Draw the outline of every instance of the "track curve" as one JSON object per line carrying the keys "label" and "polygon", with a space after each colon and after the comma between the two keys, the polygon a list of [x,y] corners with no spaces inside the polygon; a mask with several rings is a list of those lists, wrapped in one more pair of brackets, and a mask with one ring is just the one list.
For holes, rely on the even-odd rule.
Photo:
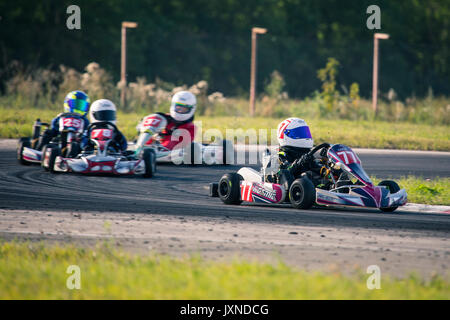
{"label": "track curve", "polygon": [[[284,231],[293,228],[314,234],[313,230],[320,229],[334,230],[336,236],[343,231],[345,239],[349,232],[365,234],[369,237],[388,238],[397,232],[408,234],[413,240],[407,247],[419,250],[438,250],[441,258],[440,266],[427,264],[422,268],[427,271],[446,270],[442,266],[449,262],[449,253],[445,242],[450,236],[450,216],[441,214],[425,214],[418,212],[405,212],[399,210],[392,214],[382,214],[375,210],[342,210],[317,208],[301,211],[292,209],[289,205],[277,206],[259,206],[255,205],[225,206],[218,198],[208,198],[208,184],[219,179],[225,172],[238,170],[238,166],[201,166],[195,167],[164,165],[159,165],[155,178],[147,179],[139,176],[127,177],[89,176],[70,174],[51,174],[34,165],[30,166],[20,166],[15,159],[14,143],[0,145],[0,209],[4,214],[4,218],[0,217],[0,235],[15,234],[22,232],[19,226],[15,228],[14,210],[36,213],[35,218],[39,219],[39,213],[52,212],[94,212],[109,215],[108,219],[114,219],[114,213],[119,220],[125,215],[143,214],[143,221],[158,223],[153,218],[157,216],[167,219],[169,226],[177,218],[195,221],[208,228],[215,223],[228,224],[230,229],[237,228],[243,233],[255,231],[255,226],[269,234],[275,230],[283,230],[280,235],[274,235],[275,239],[282,239],[294,246],[304,245],[292,240],[292,234]],[[191,232],[186,223],[178,235],[189,241],[189,234],[199,232],[193,224]],[[253,238],[246,239],[256,247],[268,248]],[[417,241],[427,239],[422,243],[434,243],[433,247],[423,246]],[[326,256],[321,259],[322,264],[330,261],[330,257]],[[346,250],[350,248],[351,241],[359,242],[357,236],[347,244]],[[211,241],[220,242],[221,236],[213,237]],[[396,239],[386,239],[385,246],[391,243]],[[377,166],[381,173],[384,162]],[[411,259],[418,259],[417,255],[412,254]],[[193,250],[205,250],[197,246]],[[296,260],[292,263],[303,265]],[[365,247],[362,241],[361,248]]]}

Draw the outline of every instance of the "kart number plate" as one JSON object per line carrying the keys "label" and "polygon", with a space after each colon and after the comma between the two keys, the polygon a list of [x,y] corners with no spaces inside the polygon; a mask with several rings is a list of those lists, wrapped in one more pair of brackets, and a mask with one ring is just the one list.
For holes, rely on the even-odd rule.
{"label": "kart number plate", "polygon": [[91,132],[91,138],[94,139],[104,141],[104,140],[108,140],[112,138],[113,132],[111,129],[96,129]]}

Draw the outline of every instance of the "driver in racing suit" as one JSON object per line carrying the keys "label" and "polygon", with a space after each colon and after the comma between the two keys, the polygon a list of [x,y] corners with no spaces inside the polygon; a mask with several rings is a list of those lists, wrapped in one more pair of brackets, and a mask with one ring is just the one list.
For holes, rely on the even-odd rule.
{"label": "driver in racing suit", "polygon": [[[92,130],[101,128],[104,129],[111,129],[114,133],[113,142],[111,146],[116,152],[120,152],[124,153],[126,150],[128,145],[125,136],[117,129],[116,125],[116,108],[115,104],[111,101],[106,99],[101,99],[93,102],[89,112],[91,123],[88,130],[87,136],[90,137]],[[89,140],[84,150],[89,151],[94,149],[94,144]]]}
{"label": "driver in racing suit", "polygon": [[[280,184],[285,184],[285,188],[289,188],[292,182],[305,172],[316,187],[320,187],[324,183],[329,180],[331,172],[324,166],[322,161],[309,154],[309,152],[313,147],[314,142],[308,126],[303,119],[295,118],[289,118],[280,123],[277,130],[277,136],[280,147],[278,155],[279,165],[279,170],[277,175],[277,179]],[[346,181],[350,178],[341,170],[336,170],[334,178],[338,180]]]}
{"label": "driver in racing suit", "polygon": [[[72,91],[65,96],[64,103],[64,113],[60,113],[52,120],[49,128],[43,132],[44,133],[40,136],[36,146],[36,150],[42,150],[44,146],[48,144],[52,139],[60,134],[59,129],[60,117],[71,114],[79,116],[83,123],[84,132],[90,124],[86,117],[90,104],[90,100],[87,94],[81,91]],[[81,147],[83,148],[86,144],[88,140],[87,136],[85,131],[81,138]]]}
{"label": "driver in racing suit", "polygon": [[[176,148],[188,146],[194,140],[196,128],[193,122],[197,102],[195,95],[187,91],[180,91],[173,96],[170,109],[170,114],[160,113],[159,112],[146,117],[138,124],[137,129],[139,133],[144,124],[146,128],[151,127],[149,134],[156,134],[160,144],[163,147],[170,151]],[[147,145],[151,145],[155,139],[151,139],[145,143]],[[178,130],[179,135],[173,135]]]}
{"label": "driver in racing suit", "polygon": [[279,162],[279,170],[276,178],[280,184],[285,184],[285,187],[288,189],[294,180],[300,176],[303,172],[310,171],[320,174],[322,166],[320,164],[314,157],[308,154],[314,144],[309,127],[303,119],[295,118],[289,118],[279,123],[277,131],[277,136],[279,144],[278,160]]}

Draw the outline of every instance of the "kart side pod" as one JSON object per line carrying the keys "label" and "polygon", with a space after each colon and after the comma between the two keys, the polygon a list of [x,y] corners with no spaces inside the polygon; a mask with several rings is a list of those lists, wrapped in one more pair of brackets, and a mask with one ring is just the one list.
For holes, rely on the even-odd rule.
{"label": "kart side pod", "polygon": [[230,173],[225,175],[220,179],[219,183],[210,183],[210,190],[209,195],[212,197],[220,197],[223,202],[227,204],[240,204],[242,201],[260,203],[270,203],[275,204],[283,202],[286,197],[286,191],[282,185],[270,183],[258,182],[243,180],[242,176],[237,173]]}

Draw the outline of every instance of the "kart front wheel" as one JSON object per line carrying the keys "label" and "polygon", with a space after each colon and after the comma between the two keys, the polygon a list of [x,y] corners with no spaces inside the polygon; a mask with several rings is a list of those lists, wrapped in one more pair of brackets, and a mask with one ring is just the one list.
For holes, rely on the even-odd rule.
{"label": "kart front wheel", "polygon": [[28,138],[20,138],[18,143],[17,152],[17,159],[20,164],[25,165],[30,165],[30,162],[26,161],[23,157],[23,151],[25,147],[26,147],[30,148],[31,146],[30,139]]}
{"label": "kart front wheel", "polygon": [[152,149],[144,149],[143,155],[143,159],[145,164],[145,172],[143,176],[147,178],[151,178],[156,172],[156,154],[154,150]]}
{"label": "kart front wheel", "polygon": [[219,182],[218,187],[218,194],[221,200],[226,204],[231,204],[238,205],[242,203],[240,195],[240,181],[243,180],[242,176],[236,173],[229,173],[224,175],[223,175]]}
{"label": "kart front wheel", "polygon": [[81,148],[79,143],[77,142],[71,142],[69,146],[66,148],[68,148],[66,152],[67,152],[67,157],[70,158],[76,158],[81,152]]}
{"label": "kart front wheel", "polygon": [[42,159],[41,164],[45,171],[50,171],[51,173],[55,173],[54,167],[55,165],[56,157],[61,155],[61,150],[58,146],[54,146],[48,145],[44,147],[42,154]]}
{"label": "kart front wheel", "polygon": [[[389,180],[383,180],[377,185],[380,186],[385,186],[390,192],[392,194],[397,192],[400,191],[400,187],[399,186],[395,181]],[[395,211],[398,207],[399,206],[393,206],[395,207],[381,208],[380,209],[381,211],[386,212],[391,212]]]}
{"label": "kart front wheel", "polygon": [[309,209],[314,204],[315,200],[315,188],[311,180],[306,177],[304,177],[295,180],[291,185],[289,189],[289,198],[291,203],[294,208],[301,209]]}

